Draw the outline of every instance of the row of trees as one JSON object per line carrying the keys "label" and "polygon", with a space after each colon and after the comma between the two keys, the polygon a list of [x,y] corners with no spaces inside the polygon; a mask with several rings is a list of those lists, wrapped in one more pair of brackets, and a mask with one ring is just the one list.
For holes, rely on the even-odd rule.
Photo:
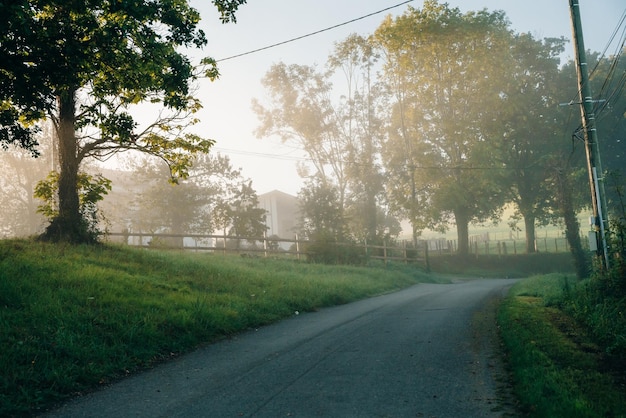
{"label": "row of trees", "polygon": [[[537,39],[527,33],[513,33],[503,12],[482,11],[465,13],[435,1],[425,1],[422,9],[410,8],[397,18],[387,17],[371,37],[353,36],[338,44],[324,67],[278,63],[269,70],[263,80],[269,100],[254,100],[253,107],[259,118],[258,137],[279,135],[283,141],[294,143],[306,152],[310,163],[299,171],[308,181],[300,195],[308,233],[324,231],[343,237],[378,239],[396,230],[389,217],[409,219],[415,240],[426,227],[442,230],[455,223],[461,255],[468,253],[468,224],[499,218],[506,203],[515,205],[512,227],[523,220],[528,252],[534,252],[535,227],[564,218],[576,223],[566,225],[578,237],[576,213],[585,202],[584,150],[577,131],[580,123],[577,106],[558,106],[576,98],[576,73],[572,62],[561,66],[559,58],[565,47],[565,39]],[[603,119],[602,141],[607,157],[603,162],[605,168],[622,168],[626,128],[624,95],[616,94],[600,112]],[[594,88],[607,94],[623,87],[624,80],[611,81],[612,61],[600,61],[592,77]],[[623,71],[624,61],[616,64]]]}
{"label": "row of trees", "polygon": [[[505,203],[513,203],[517,212],[513,223],[524,220],[529,252],[534,250],[534,227],[564,217],[569,232],[578,231],[575,215],[586,187],[576,176],[582,155],[575,107],[560,107],[556,104],[576,98],[574,64],[558,65],[564,39],[535,39],[532,35],[513,33],[504,13],[483,11],[465,13],[434,0],[426,0],[422,9],[409,8],[401,17],[385,19],[375,33],[367,37],[355,35],[338,44],[323,70],[314,66],[275,64],[264,77],[269,99],[252,104],[260,120],[258,136],[278,135],[285,141],[295,142],[307,152],[311,164],[302,164],[299,173],[308,180],[300,195],[303,205],[303,228],[309,235],[320,234],[342,240],[352,238],[374,241],[399,233],[398,219],[409,219],[415,240],[424,228],[444,229],[456,223],[460,253],[468,253],[468,224],[498,218]],[[94,239],[80,209],[81,166],[91,158],[102,159],[123,150],[136,150],[165,160],[169,180],[207,188],[204,180],[211,164],[221,166],[220,158],[204,157],[214,142],[190,133],[200,103],[190,94],[190,86],[198,77],[218,77],[215,62],[209,58],[194,66],[179,48],[206,45],[206,37],[197,27],[200,15],[184,1],[132,2],[26,0],[0,5],[0,18],[6,30],[0,36],[0,145],[16,144],[33,153],[57,154],[61,166],[54,187],[44,187],[40,192],[59,191],[52,222],[43,236],[48,239],[81,242]],[[623,82],[611,77],[625,66],[616,60],[599,62],[593,74],[594,89],[608,99],[599,111],[605,168],[623,167],[624,111]],[[37,148],[36,131],[45,117],[52,121],[57,144],[49,149]],[[234,12],[245,0],[214,0],[224,22],[234,21]],[[229,197],[250,204],[254,190],[241,181]],[[154,121],[135,120],[136,106],[147,102],[156,109]],[[216,215],[211,228],[224,224],[230,205],[213,205]],[[196,206],[212,205],[208,197]],[[98,190],[107,191],[106,182]]]}

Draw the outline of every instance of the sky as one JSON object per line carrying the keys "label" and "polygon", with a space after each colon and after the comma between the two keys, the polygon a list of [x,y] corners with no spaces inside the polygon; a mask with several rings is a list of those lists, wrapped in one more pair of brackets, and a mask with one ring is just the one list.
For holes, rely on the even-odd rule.
{"label": "sky", "polygon": [[[221,77],[216,81],[200,80],[197,93],[204,107],[198,116],[201,121],[194,130],[205,137],[217,140],[213,151],[229,156],[235,168],[241,168],[244,177],[252,179],[255,190],[259,195],[276,189],[296,196],[303,183],[296,171],[296,163],[306,155],[300,150],[281,142],[278,138],[257,138],[254,133],[260,122],[251,107],[253,97],[263,102],[267,95],[260,81],[272,65],[278,63],[323,66],[335,45],[353,33],[366,36],[373,33],[387,15],[400,15],[409,7],[422,8],[423,0],[414,0],[409,3],[331,30],[296,41],[247,55],[218,62]],[[250,0],[237,12],[237,23],[221,24],[215,9],[209,0],[191,0],[192,6],[199,10],[202,18],[200,25],[207,35],[208,43],[204,50],[192,52],[196,58],[209,56],[218,60],[268,46],[337,25],[400,4],[405,0]],[[458,7],[464,12],[483,9],[504,10],[515,32],[529,32],[537,38],[564,37],[571,39],[569,0],[447,0],[450,7]],[[625,0],[580,0],[581,15],[585,47],[589,50],[603,52],[607,46],[609,55],[616,51],[617,43],[608,44],[626,9]],[[571,42],[566,47],[564,59],[571,60],[575,54]],[[564,102],[576,92],[576,86],[572,86],[572,91],[564,95]]]}

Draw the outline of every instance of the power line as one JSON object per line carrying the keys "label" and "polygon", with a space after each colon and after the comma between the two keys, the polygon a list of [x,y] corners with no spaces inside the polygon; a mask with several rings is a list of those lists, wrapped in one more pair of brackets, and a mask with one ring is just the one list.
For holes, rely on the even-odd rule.
{"label": "power line", "polygon": [[[448,166],[424,165],[414,165],[410,167],[415,170],[437,170],[441,171],[448,170],[473,171],[517,171],[536,170],[535,166],[522,167],[516,166],[507,167],[497,166],[472,166],[452,165]],[[273,154],[250,151],[230,149],[219,147],[214,147],[213,150],[227,154],[232,154],[271,159],[304,162],[312,162],[315,160],[310,157],[304,157],[292,156],[284,154]],[[372,167],[374,164],[341,159],[337,162],[348,165],[367,167]]]}
{"label": "power line", "polygon": [[386,8],[339,24],[323,29],[290,39],[246,52],[234,55],[224,58],[216,60],[216,62],[221,62],[229,60],[258,52],[279,46],[299,40],[331,30],[373,16],[398,7],[404,5],[413,1],[414,0],[409,0]]}

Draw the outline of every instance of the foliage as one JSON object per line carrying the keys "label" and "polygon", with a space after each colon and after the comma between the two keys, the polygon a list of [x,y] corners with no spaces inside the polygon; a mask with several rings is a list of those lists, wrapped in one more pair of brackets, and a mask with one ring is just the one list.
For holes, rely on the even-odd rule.
{"label": "foliage", "polygon": [[[525,411],[534,416],[552,416],[562,414],[587,417],[604,416],[621,416],[626,406],[626,399],[623,393],[623,378],[626,367],[626,269],[623,234],[625,220],[621,206],[622,216],[617,215],[612,221],[609,246],[612,252],[609,270],[598,262],[591,278],[581,281],[555,276],[542,276],[520,282],[511,289],[509,298],[501,308],[499,321],[504,342],[507,348],[518,397]],[[614,208],[614,213],[620,213],[620,209]]]}
{"label": "foliage", "polygon": [[[564,280],[555,275],[535,278],[529,283],[521,281],[511,289],[509,297],[500,308],[498,319],[501,336],[507,351],[507,359],[512,374],[515,394],[520,403],[521,412],[526,415],[539,417],[572,416],[580,417],[621,416],[626,407],[626,399],[619,387],[618,374],[613,375],[605,370],[607,366],[589,334],[581,327],[556,308],[544,306],[543,297],[554,298],[558,293],[562,297]],[[560,287],[555,293],[554,283]]]}
{"label": "foliage", "polygon": [[[591,279],[585,281],[571,291],[564,303],[566,309],[578,320],[587,325],[595,337],[603,346],[613,361],[621,365],[622,369],[626,372],[626,247],[625,242],[626,220],[624,208],[616,205],[613,211],[614,217],[611,221],[608,237],[608,247],[611,253],[609,269],[607,269],[600,263],[596,264]],[[614,194],[619,196],[622,192],[615,189]]]}
{"label": "foliage", "polygon": [[[623,182],[626,177],[626,142],[623,137],[626,130],[626,97],[623,93],[623,75],[626,70],[626,61],[624,57],[626,46],[622,46],[621,50],[615,55],[605,56],[600,60],[597,54],[589,54],[587,58],[591,69],[590,80],[592,91],[595,97],[601,100],[594,110],[597,121],[598,137],[603,171],[615,173]],[[609,203],[617,199],[614,188],[607,184],[607,196]]]}
{"label": "foliage", "polygon": [[[98,237],[102,232],[99,228],[99,223],[105,219],[99,214],[97,203],[103,199],[106,194],[111,190],[111,181],[105,178],[101,175],[93,175],[85,173],[79,173],[78,178],[78,190],[80,206],[80,212],[86,239],[89,242],[96,242]],[[50,220],[52,220],[58,216],[58,203],[57,198],[59,172],[53,171],[48,175],[46,179],[40,181],[35,185],[34,195],[43,202],[36,210]]]}
{"label": "foliage", "polygon": [[379,294],[432,279],[409,267],[367,268],[317,265],[269,259],[214,256],[207,254],[187,254],[129,249],[129,247],[52,245],[38,242],[0,240],[0,369],[0,416],[37,415],[43,410],[78,393],[107,385],[116,379],[212,341],[293,315],[294,311],[306,312]]}
{"label": "foliage", "polygon": [[[380,151],[383,123],[380,116],[381,87],[375,73],[378,56],[366,38],[356,35],[352,35],[337,45],[328,59],[326,69],[322,71],[315,66],[276,64],[264,76],[263,83],[269,94],[269,104],[265,105],[255,99],[253,107],[260,120],[260,125],[256,132],[259,137],[278,135],[283,142],[295,143],[308,154],[311,166],[299,165],[299,174],[307,180],[305,194],[314,195],[321,191],[320,187],[334,191],[340,218],[345,218],[342,227],[348,235],[363,236],[372,241],[376,239],[384,220],[378,216],[386,212],[382,170],[377,161]],[[347,222],[347,213],[359,211],[360,224]]]}
{"label": "foliage", "polygon": [[357,247],[345,242],[338,242],[334,236],[323,231],[313,236],[310,243],[304,249],[307,253],[307,261],[314,263],[319,263],[333,265],[366,265],[367,259],[364,247]]}
{"label": "foliage", "polygon": [[413,215],[414,231],[424,215],[433,224],[445,225],[453,216],[458,231],[459,253],[468,254],[468,222],[486,219],[497,214],[503,199],[502,189],[484,168],[494,166],[488,141],[493,133],[491,121],[496,119],[496,110],[500,105],[510,38],[507,21],[502,12],[479,11],[462,14],[459,9],[433,1],[425,1],[422,10],[410,8],[402,15],[394,19],[388,17],[375,32],[374,39],[383,52],[385,71],[390,81],[388,89],[393,99],[388,107],[391,123],[389,141],[383,149],[387,155],[383,159],[392,164],[388,169],[396,181],[403,181],[401,192],[393,195],[410,196],[395,205],[404,208],[405,215]]}
{"label": "foliage", "polygon": [[[201,233],[208,234],[229,229],[231,235],[263,237],[265,229],[265,210],[258,208],[258,198],[250,180],[243,177],[240,169],[235,169],[227,156],[204,154],[195,157],[193,164],[189,169],[189,176],[175,184],[165,182],[167,167],[154,160],[138,160],[130,162],[130,167],[140,186],[129,186],[136,196],[134,200],[123,203],[118,200],[122,196],[111,196],[117,203],[113,206],[107,202],[107,209],[113,213],[115,206],[122,205],[130,209],[121,214],[116,214],[116,222],[124,228],[141,231],[165,232],[174,234]],[[164,188],[168,193],[163,193]]]}
{"label": "foliage", "polygon": [[36,183],[48,174],[51,164],[43,158],[34,159],[27,151],[11,147],[6,151],[0,153],[0,166],[4,167],[0,180],[0,220],[0,237],[24,237],[39,234],[46,220],[37,212],[38,203],[33,194]]}
{"label": "foliage", "polygon": [[558,273],[571,273],[575,272],[570,253],[553,253],[541,252],[541,253],[498,255],[481,255],[477,257],[468,257],[457,254],[446,254],[442,255],[430,254],[429,259],[430,270],[435,272],[449,274],[459,274],[472,277],[498,277],[521,278],[539,274]]}
{"label": "foliage", "polygon": [[[200,14],[185,1],[152,2],[148,1],[126,2],[37,0],[3,4],[0,13],[7,29],[0,36],[0,60],[3,66],[0,79],[1,143],[16,142],[29,149],[34,149],[33,124],[47,115],[53,122],[57,133],[60,168],[58,192],[59,198],[59,212],[43,237],[50,239],[82,240],[81,231],[74,226],[81,223],[77,183],[80,166],[85,158],[103,158],[120,151],[135,150],[162,158],[169,166],[174,180],[186,177],[194,153],[207,152],[214,142],[189,133],[185,129],[196,121],[192,116],[201,106],[190,94],[190,84],[200,75],[186,56],[179,52],[180,47],[201,47],[207,43],[204,33],[197,29]],[[134,107],[142,102],[165,108],[153,122],[141,127],[131,114]],[[243,0],[214,0],[225,22],[234,20],[234,13]],[[214,79],[218,74],[214,59],[206,58],[204,76]]]}
{"label": "foliage", "polygon": [[266,210],[258,207],[259,203],[256,192],[252,187],[251,181],[241,183],[234,197],[229,203],[228,207],[224,212],[225,217],[229,220],[231,228],[228,235],[243,237],[263,237],[267,229],[265,222]]}
{"label": "foliage", "polygon": [[563,126],[567,124],[567,112],[555,104],[561,100],[562,90],[557,82],[562,75],[559,70],[559,54],[563,53],[564,38],[537,40],[528,34],[518,34],[511,38],[510,57],[507,61],[509,77],[503,90],[502,102],[498,109],[498,117],[494,119],[492,151],[496,153],[496,162],[504,169],[491,175],[502,177],[501,181],[508,192],[508,200],[514,203],[516,210],[513,221],[523,219],[526,238],[526,252],[535,252],[535,225],[547,225],[555,216],[555,208],[550,198],[554,193],[547,179],[551,176],[554,163],[561,161],[560,156],[563,152],[567,137],[563,137]]}
{"label": "foliage", "polygon": [[339,191],[334,187],[318,179],[312,179],[307,184],[300,192],[298,196],[300,204],[300,212],[301,222],[300,229],[304,236],[313,239],[317,236],[322,236],[331,237],[335,240],[341,240],[346,236],[345,223],[345,219],[343,215],[343,209],[340,204]]}

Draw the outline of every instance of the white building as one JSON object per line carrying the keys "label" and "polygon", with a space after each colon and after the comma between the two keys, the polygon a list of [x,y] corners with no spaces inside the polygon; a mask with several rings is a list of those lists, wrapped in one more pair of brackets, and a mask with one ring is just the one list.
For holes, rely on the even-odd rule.
{"label": "white building", "polygon": [[267,233],[268,236],[276,236],[286,239],[293,239],[296,231],[299,214],[299,201],[296,197],[280,191],[275,190],[258,196],[259,203],[259,207],[267,211],[266,218],[266,224],[268,228]]}

